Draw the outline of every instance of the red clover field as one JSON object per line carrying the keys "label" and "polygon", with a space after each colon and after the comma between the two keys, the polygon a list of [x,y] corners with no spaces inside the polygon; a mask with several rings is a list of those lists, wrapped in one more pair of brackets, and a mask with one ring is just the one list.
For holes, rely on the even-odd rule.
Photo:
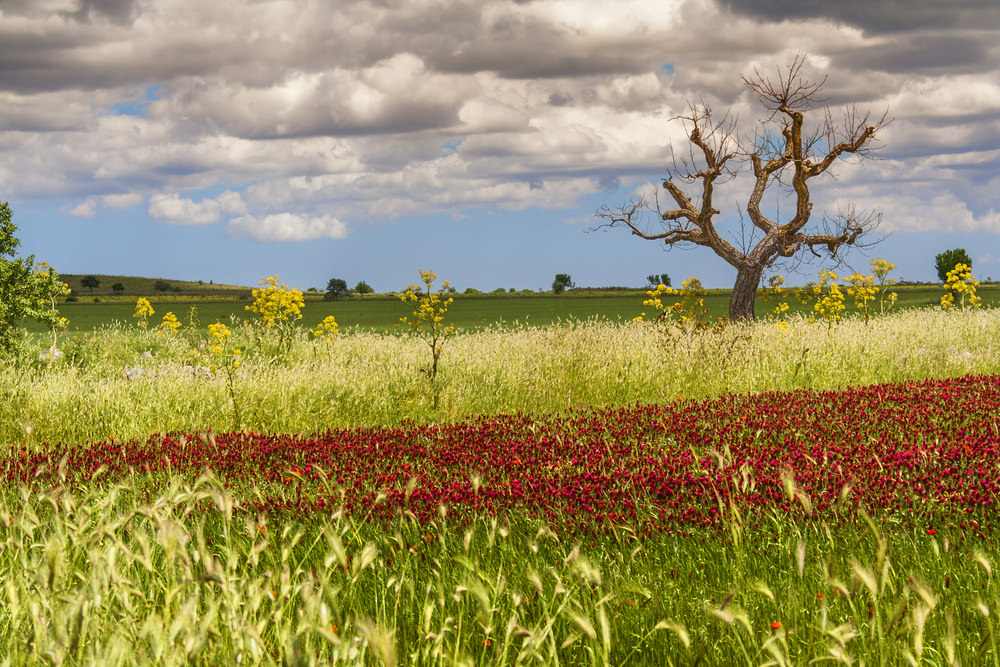
{"label": "red clover field", "polygon": [[110,328],[66,345],[66,357],[0,376],[9,404],[0,408],[0,460],[0,661],[4,664],[589,664],[999,664],[1000,590],[991,578],[1000,555],[1000,369],[994,360],[1000,325],[991,309],[970,313],[907,311],[871,321],[765,323],[722,331],[684,332],[646,323],[575,325],[447,335],[436,380],[419,372],[431,354],[420,336],[349,333],[317,339],[286,331],[280,356],[255,348],[252,331],[212,329],[212,367],[198,365],[198,346],[178,335]]}
{"label": "red clover field", "polygon": [[900,515],[906,527],[938,530],[964,542],[966,534],[983,537],[1000,496],[997,462],[1000,454],[1000,376],[969,376],[955,379],[867,387],[836,392],[798,391],[593,411],[537,419],[522,415],[480,417],[453,424],[350,429],[292,436],[246,432],[157,434],[144,441],[109,441],[28,452],[12,447],[0,464],[9,484],[69,490],[119,482],[139,474],[155,479],[181,478],[193,482],[207,469],[234,495],[236,512],[309,520],[335,512],[388,527],[403,513],[422,526],[446,518],[452,527],[463,528],[483,516],[512,521],[536,521],[568,536],[604,533],[624,524],[640,535],[724,532],[732,517],[757,529],[772,516],[793,516],[834,525],[857,522],[859,511],[887,518]]}

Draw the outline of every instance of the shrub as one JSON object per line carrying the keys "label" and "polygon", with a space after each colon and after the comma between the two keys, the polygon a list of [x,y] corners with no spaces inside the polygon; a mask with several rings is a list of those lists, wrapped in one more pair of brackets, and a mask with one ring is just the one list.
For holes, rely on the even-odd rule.
{"label": "shrub", "polygon": [[936,256],[935,261],[937,273],[942,283],[948,282],[948,274],[956,268],[959,264],[963,264],[971,270],[972,266],[972,261],[965,249],[961,248],[955,248],[942,252]]}
{"label": "shrub", "polygon": [[64,323],[56,308],[56,298],[69,294],[69,286],[62,281],[55,269],[45,263],[35,265],[33,256],[15,259],[14,254],[21,241],[15,237],[16,227],[12,220],[12,213],[7,203],[0,201],[0,356],[14,354],[20,350],[22,336],[20,326],[21,319],[29,318],[49,325],[53,332]]}

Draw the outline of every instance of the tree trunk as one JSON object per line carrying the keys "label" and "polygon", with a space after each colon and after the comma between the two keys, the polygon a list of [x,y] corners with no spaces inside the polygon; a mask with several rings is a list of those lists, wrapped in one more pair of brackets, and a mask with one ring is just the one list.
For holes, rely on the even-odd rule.
{"label": "tree trunk", "polygon": [[750,266],[738,269],[737,277],[732,292],[729,308],[730,321],[734,323],[741,321],[752,322],[756,319],[754,310],[756,293],[763,271],[763,267]]}

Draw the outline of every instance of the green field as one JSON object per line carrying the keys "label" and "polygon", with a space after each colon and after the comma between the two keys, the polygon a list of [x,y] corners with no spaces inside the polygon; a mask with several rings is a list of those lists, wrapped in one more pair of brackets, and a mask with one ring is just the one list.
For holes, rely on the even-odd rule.
{"label": "green field", "polygon": [[[6,476],[0,495],[0,653],[14,664],[342,664],[346,665],[637,664],[997,664],[1000,597],[991,575],[1000,562],[994,479],[1000,335],[996,308],[962,312],[906,308],[868,322],[853,316],[832,327],[794,315],[787,329],[766,322],[705,333],[631,322],[496,327],[458,334],[447,342],[436,386],[419,370],[428,364],[427,344],[415,335],[355,330],[326,343],[297,332],[290,350],[276,357],[241,327],[226,344],[245,350],[234,374],[206,368],[217,361],[205,334],[169,336],[129,327],[108,327],[65,341],[64,355],[50,364],[37,359],[37,343],[26,363],[0,366],[0,468]],[[875,516],[844,510],[819,486],[807,496],[777,478],[785,464],[822,477],[853,465],[855,484],[894,484],[894,495],[871,500]],[[644,468],[701,492],[703,522],[669,524],[670,500],[631,485],[643,481]],[[486,504],[531,491],[535,503],[576,498],[543,519],[528,505],[464,511],[462,502],[436,503],[443,484]],[[968,514],[958,499],[914,504],[908,491],[953,483],[957,469],[975,501]],[[500,306],[555,303],[594,306],[600,297],[463,299],[491,318]],[[640,512],[634,519],[597,518],[587,508],[598,503],[617,513],[628,501]],[[404,304],[372,299],[355,305],[402,311]],[[861,496],[834,477],[833,498]],[[985,374],[950,386],[922,380]],[[564,496],[538,483],[559,480]],[[826,503],[823,515],[812,515],[809,503]],[[348,303],[309,303],[338,311]]]}
{"label": "green field", "polygon": [[[779,327],[769,319],[710,330],[633,321],[645,294],[458,295],[448,320],[461,328],[445,342],[438,377],[430,382],[427,338],[392,324],[412,308],[391,296],[306,301],[303,320],[281,347],[274,331],[232,326],[232,337],[211,340],[206,325],[248,315],[240,298],[154,298],[154,327],[168,310],[184,321],[194,305],[201,327],[172,334],[133,325],[134,298],[61,303],[73,331],[59,336],[60,357],[47,356],[49,337],[31,336],[26,355],[0,365],[0,580],[0,664],[528,665],[1000,664],[1000,590],[991,578],[1000,561],[996,458],[1000,448],[1000,314],[995,287],[980,289],[986,308],[941,311],[939,287],[904,288],[892,313],[867,320],[849,311],[839,323],[812,321],[798,305]],[[333,313],[343,330],[326,341],[307,329]],[[712,316],[724,316],[728,295],[716,292],[705,297]]]}
{"label": "green field", "polygon": [[[474,330],[501,324],[547,325],[563,321],[584,321],[595,318],[617,321],[629,320],[650,309],[641,303],[647,298],[645,291],[638,290],[631,292],[573,292],[564,294],[454,295],[455,301],[449,313],[449,321],[464,330]],[[385,332],[393,330],[400,317],[406,314],[406,305],[394,296],[345,297],[331,302],[307,295],[301,323],[305,328],[313,327],[329,315],[334,315],[342,330],[355,327],[371,331]],[[156,312],[150,324],[158,323],[166,312],[172,312],[187,325],[192,307],[197,308],[197,316],[202,328],[216,321],[228,323],[232,317],[243,320],[250,314],[245,307],[251,302],[247,296],[206,298],[186,294],[148,297]],[[81,297],[78,301],[61,303],[58,310],[70,321],[69,330],[76,332],[89,331],[115,322],[131,324],[136,297],[106,297]],[[938,306],[943,289],[935,286],[897,287],[899,298],[896,308],[929,307]],[[712,290],[704,298],[711,318],[727,316],[729,295],[726,290]],[[1000,286],[980,286],[979,293],[985,305],[996,305],[1000,300]],[[765,317],[770,306],[758,299],[757,306],[758,317]],[[807,312],[811,306],[802,306],[790,300],[791,312]],[[39,325],[26,321],[25,327],[34,334],[44,331]],[[853,304],[847,300],[847,313],[854,311]]]}

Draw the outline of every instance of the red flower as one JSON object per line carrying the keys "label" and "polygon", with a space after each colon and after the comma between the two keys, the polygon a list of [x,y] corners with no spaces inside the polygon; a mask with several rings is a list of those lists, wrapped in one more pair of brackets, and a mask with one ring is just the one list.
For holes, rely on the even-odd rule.
{"label": "red flower", "polygon": [[783,624],[779,621],[774,621],[776,622],[772,622],[770,626],[772,630],[777,630],[781,628]]}
{"label": "red flower", "polygon": [[932,528],[927,530],[927,534],[930,535],[934,535],[936,534],[936,530]]}

